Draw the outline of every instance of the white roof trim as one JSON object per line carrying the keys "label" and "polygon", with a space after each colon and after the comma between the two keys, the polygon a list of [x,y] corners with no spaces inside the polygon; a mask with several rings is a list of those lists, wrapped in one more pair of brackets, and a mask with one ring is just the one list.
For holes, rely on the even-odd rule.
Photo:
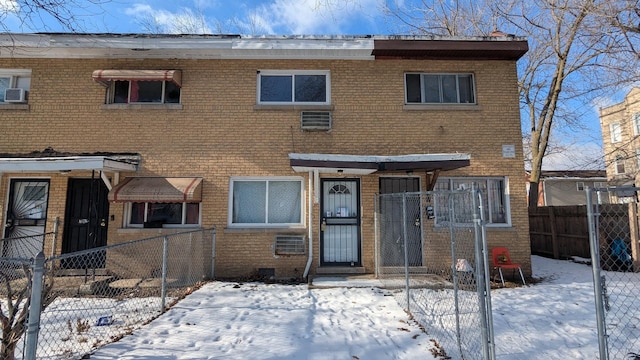
{"label": "white roof trim", "polygon": [[68,157],[53,157],[31,158],[0,158],[0,173],[27,172],[50,172],[61,171],[84,170],[117,171],[122,171],[133,172],[137,171],[137,165],[129,162],[121,161],[102,156],[70,156]]}

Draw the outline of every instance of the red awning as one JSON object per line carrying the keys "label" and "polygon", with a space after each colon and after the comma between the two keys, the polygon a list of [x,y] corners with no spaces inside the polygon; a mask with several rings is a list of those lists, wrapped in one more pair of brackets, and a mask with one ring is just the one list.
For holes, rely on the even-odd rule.
{"label": "red awning", "polygon": [[145,202],[164,203],[187,202],[201,202],[202,196],[201,184],[203,179],[199,177],[128,177],[116,186],[109,192],[108,197],[109,201],[114,202]]}
{"label": "red awning", "polygon": [[170,81],[175,83],[176,85],[181,86],[181,70],[124,70],[109,69],[105,70],[95,70],[92,75],[93,80],[106,85],[111,81],[126,80],[155,81]]}

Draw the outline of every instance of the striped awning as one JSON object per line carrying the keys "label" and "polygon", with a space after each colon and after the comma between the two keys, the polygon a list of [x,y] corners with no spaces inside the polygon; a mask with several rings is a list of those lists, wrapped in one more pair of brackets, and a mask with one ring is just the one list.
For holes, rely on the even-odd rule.
{"label": "striped awning", "polygon": [[116,186],[109,192],[108,197],[109,201],[114,202],[145,202],[164,203],[187,202],[201,202],[202,198],[202,178],[198,177],[128,177]]}
{"label": "striped awning", "polygon": [[170,81],[175,83],[176,85],[181,86],[181,70],[129,70],[107,69],[105,70],[95,70],[92,75],[93,80],[103,84],[107,84],[112,81],[134,80],[147,81]]}

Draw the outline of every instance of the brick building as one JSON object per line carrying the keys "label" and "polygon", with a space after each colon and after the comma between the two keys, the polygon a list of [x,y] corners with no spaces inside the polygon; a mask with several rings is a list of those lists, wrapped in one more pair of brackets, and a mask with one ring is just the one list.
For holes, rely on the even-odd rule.
{"label": "brick building", "polygon": [[[627,94],[622,102],[600,109],[600,122],[602,130],[603,148],[605,156],[606,172],[609,185],[618,186],[636,186],[640,183],[639,179],[640,173],[640,88],[636,87]],[[616,200],[620,202],[627,202],[632,201],[635,193],[631,192]]]}
{"label": "brick building", "polygon": [[[449,189],[474,182],[484,189],[488,201],[488,239],[490,246],[507,245],[515,259],[530,273],[530,253],[525,189],[522,185],[523,158],[517,84],[516,62],[527,50],[526,39],[511,36],[464,38],[346,36],[342,37],[255,37],[214,35],[16,34],[3,34],[0,55],[0,177],[0,218],[5,227],[4,237],[51,230],[54,219],[60,219],[60,242],[43,244],[46,253],[58,254],[193,228],[216,226],[215,273],[218,277],[246,276],[259,269],[273,269],[278,277],[334,272],[374,272],[374,195],[380,192]],[[438,257],[438,247],[448,247],[448,239],[432,221],[421,239],[443,238],[424,247],[423,261]]]}

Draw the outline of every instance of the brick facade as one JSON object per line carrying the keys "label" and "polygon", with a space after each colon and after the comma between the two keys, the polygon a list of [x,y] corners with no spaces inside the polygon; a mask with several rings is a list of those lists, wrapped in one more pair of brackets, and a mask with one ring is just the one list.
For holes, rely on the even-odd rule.
{"label": "brick facade", "polygon": [[[440,177],[497,176],[507,178],[512,226],[488,229],[489,246],[507,245],[515,262],[521,262],[526,273],[530,274],[530,253],[525,188],[523,184],[523,157],[515,60],[429,60],[261,59],[232,59],[14,58],[1,57],[0,68],[26,68],[32,70],[28,109],[0,109],[0,154],[22,154],[50,147],[58,151],[83,153],[102,152],[138,153],[142,159],[138,173],[119,173],[120,179],[129,176],[202,176],[202,227],[217,226],[215,274],[222,278],[248,275],[261,268],[274,268],[278,277],[301,276],[307,261],[307,255],[274,256],[273,239],[276,234],[308,234],[308,229],[232,229],[227,227],[230,178],[236,176],[293,176],[304,178],[304,223],[313,229],[312,275],[319,267],[319,204],[312,206],[313,221],[308,225],[307,193],[309,189],[309,173],[295,173],[289,163],[288,153],[314,153],[372,155],[390,155],[448,153],[467,153],[471,155],[470,166],[440,173]],[[330,132],[305,132],[300,129],[300,110],[293,107],[256,107],[256,72],[262,69],[325,70],[330,71],[333,126]],[[99,69],[182,69],[181,109],[139,107],[123,109],[104,106],[106,89],[92,80],[92,72]],[[475,76],[477,106],[461,108],[453,105],[413,110],[404,105],[404,72],[471,73]],[[362,264],[367,273],[374,271],[374,199],[381,176],[408,176],[404,172],[378,172],[368,175],[321,174],[321,177],[360,179]],[[50,179],[47,231],[56,217],[64,224],[68,178],[91,177],[91,171],[74,171],[66,173],[3,173],[0,184],[0,220],[6,215],[10,179],[40,177]],[[107,242],[113,244],[175,231],[176,229],[123,229],[123,204],[110,203]],[[503,158],[503,145],[515,145],[515,158]],[[426,174],[416,172],[423,190],[426,186]],[[52,244],[45,244],[45,254],[50,253]],[[61,240],[54,251],[61,252]]]}

